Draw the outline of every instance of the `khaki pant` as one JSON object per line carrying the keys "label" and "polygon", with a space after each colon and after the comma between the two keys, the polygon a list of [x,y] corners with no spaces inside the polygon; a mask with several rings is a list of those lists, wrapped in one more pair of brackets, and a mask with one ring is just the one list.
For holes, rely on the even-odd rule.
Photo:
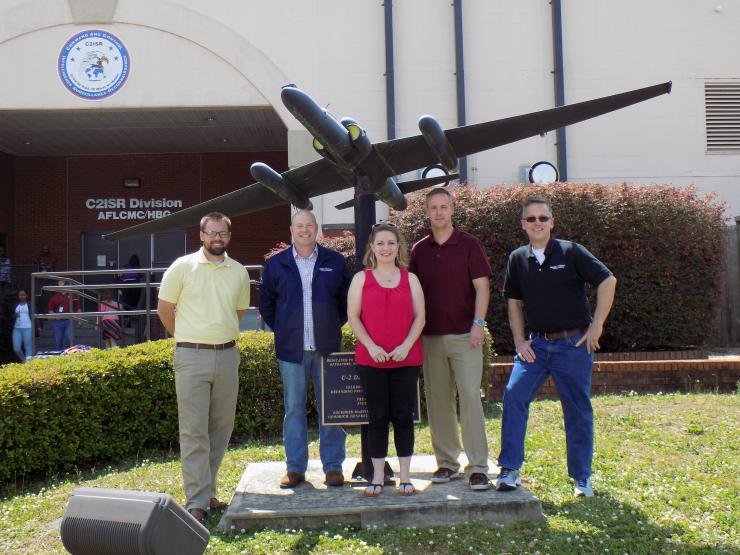
{"label": "khaki pant", "polygon": [[217,473],[226,451],[234,424],[238,389],[238,369],[240,354],[237,348],[222,350],[193,349],[180,347],[175,350],[174,363],[178,409],[181,462],[187,509],[195,508],[208,509],[210,498],[216,496]]}
{"label": "khaki pant", "polygon": [[[458,458],[463,448],[469,461],[464,473],[469,477],[473,473],[488,473],[488,449],[480,391],[482,375],[482,348],[470,349],[469,334],[452,334],[439,336],[423,336],[424,356],[423,375],[428,417],[432,442],[438,467],[445,467],[457,472],[459,468]],[[462,447],[458,436],[456,415],[457,411],[456,392],[459,397],[460,423],[462,434]]]}

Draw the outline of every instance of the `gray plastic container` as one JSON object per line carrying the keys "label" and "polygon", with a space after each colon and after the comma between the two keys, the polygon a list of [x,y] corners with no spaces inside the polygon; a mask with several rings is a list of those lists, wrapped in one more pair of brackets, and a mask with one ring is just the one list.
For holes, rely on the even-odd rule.
{"label": "gray plastic container", "polygon": [[130,554],[145,555],[198,555],[203,553],[208,543],[210,535],[209,531],[195,519],[168,494],[97,488],[78,488],[73,492],[61,524],[61,537],[64,547],[74,555],[126,555]]}

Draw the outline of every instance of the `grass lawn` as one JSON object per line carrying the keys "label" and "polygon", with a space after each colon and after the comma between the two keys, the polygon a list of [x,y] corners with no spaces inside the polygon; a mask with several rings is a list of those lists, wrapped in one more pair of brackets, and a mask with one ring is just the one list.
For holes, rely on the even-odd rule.
{"label": "grass lawn", "polygon": [[[559,403],[548,401],[533,403],[527,441],[527,461],[522,470],[527,486],[542,500],[546,521],[504,527],[475,524],[417,529],[360,530],[334,527],[316,531],[289,530],[249,532],[228,537],[215,530],[220,515],[213,515],[208,524],[212,534],[207,553],[322,554],[336,553],[407,554],[519,553],[645,553],[740,553],[740,433],[740,395],[675,394],[667,395],[598,397],[593,401],[596,415],[596,452],[594,462],[594,499],[574,499],[565,467],[565,442]],[[149,453],[125,463],[73,474],[29,486],[0,498],[0,553],[64,553],[57,529],[72,490],[84,486],[163,491],[184,502],[179,463],[176,453]],[[219,477],[222,497],[228,499],[248,462],[282,459],[280,439],[269,442],[251,443],[229,449]],[[495,461],[499,443],[500,406],[492,404],[487,424],[490,452]],[[432,453],[427,427],[417,430],[417,453]],[[348,437],[348,454],[359,455],[359,434]],[[316,437],[311,444],[311,458],[319,458]]]}

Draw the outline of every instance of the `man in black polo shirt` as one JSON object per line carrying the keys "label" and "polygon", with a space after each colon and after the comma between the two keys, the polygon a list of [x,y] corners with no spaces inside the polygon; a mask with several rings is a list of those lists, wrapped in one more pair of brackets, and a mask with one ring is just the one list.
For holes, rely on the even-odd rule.
{"label": "man in black polo shirt", "polygon": [[[513,490],[520,484],[519,471],[524,459],[524,442],[530,404],[547,377],[551,375],[558,391],[564,415],[567,449],[567,464],[570,477],[575,479],[575,496],[593,496],[591,481],[591,463],[593,455],[593,413],[590,398],[591,373],[594,351],[599,348],[599,340],[614,297],[616,279],[606,266],[580,244],[551,238],[554,221],[549,200],[540,196],[531,196],[524,200],[521,217],[522,225],[531,242],[513,251],[509,258],[504,284],[504,295],[507,299],[509,319],[517,353],[504,396],[503,405],[501,452],[498,460],[501,470],[495,484],[498,490]],[[597,303],[592,319],[585,291],[586,282],[597,288]]]}

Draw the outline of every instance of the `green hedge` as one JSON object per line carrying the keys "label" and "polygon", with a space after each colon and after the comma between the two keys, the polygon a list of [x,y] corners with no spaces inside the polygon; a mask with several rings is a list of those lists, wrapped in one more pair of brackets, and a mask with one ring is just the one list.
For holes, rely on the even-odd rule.
{"label": "green hedge", "polygon": [[[14,481],[27,474],[37,475],[121,458],[147,448],[175,448],[178,444],[177,410],[172,362],[174,344],[173,340],[162,340],[124,348],[30,361],[24,365],[8,365],[0,368],[0,482]],[[282,424],[282,386],[274,354],[272,333],[248,332],[241,335],[238,342],[242,355],[240,366],[240,391],[234,435],[238,437],[261,437],[278,433]]]}
{"label": "green hedge", "polygon": [[[499,185],[486,188],[456,187],[451,189],[456,199],[455,224],[479,237],[485,247],[493,269],[492,290],[488,321],[497,352],[513,353],[513,344],[507,320],[505,303],[501,293],[508,253],[528,241],[519,221],[521,202],[528,194],[545,194],[552,200],[555,221],[554,236],[581,243],[608,265],[618,279],[616,299],[601,342],[602,348],[609,351],[640,350],[669,350],[705,345],[717,320],[723,280],[723,241],[726,228],[722,214],[724,206],[711,195],[698,197],[694,189],[653,185],[647,186],[582,184],[556,184],[544,187]],[[408,210],[393,213],[389,219],[401,228],[411,245],[430,232],[423,211],[423,194],[410,195]],[[354,247],[350,237],[322,241],[325,245],[339,249],[353,263]]]}
{"label": "green hedge", "polygon": [[[146,343],[122,349],[98,350],[69,356],[33,360],[23,365],[13,364],[0,367],[0,483],[12,483],[28,475],[35,476],[117,460],[148,448],[178,448],[177,410],[172,363],[174,344],[172,339]],[[283,415],[282,384],[274,351],[273,334],[265,332],[247,332],[240,335],[238,345],[241,352],[239,397],[233,437],[239,439],[281,436]],[[342,351],[353,351],[355,339],[348,327],[344,327]],[[486,349],[486,362],[490,362],[490,339]]]}

